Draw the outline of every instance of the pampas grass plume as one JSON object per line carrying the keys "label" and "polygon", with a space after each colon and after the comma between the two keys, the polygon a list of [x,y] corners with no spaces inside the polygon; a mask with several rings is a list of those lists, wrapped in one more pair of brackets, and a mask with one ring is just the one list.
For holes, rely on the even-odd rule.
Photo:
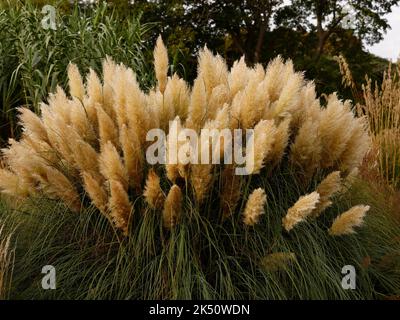
{"label": "pampas grass plume", "polygon": [[250,226],[254,226],[258,222],[261,215],[265,213],[264,211],[264,207],[266,203],[267,199],[264,189],[260,188],[258,188],[253,191],[250,195],[247,201],[243,215],[243,221],[246,225]]}
{"label": "pampas grass plume", "polygon": [[312,193],[304,196],[301,196],[298,200],[292,207],[288,209],[286,216],[282,220],[284,229],[289,232],[294,226],[303,221],[307,218],[316,207],[319,202],[320,196],[316,191]]}
{"label": "pampas grass plume", "polygon": [[51,167],[46,167],[46,176],[48,183],[47,187],[48,187],[49,192],[54,194],[58,198],[62,200],[71,210],[75,212],[79,212],[81,208],[81,202],[80,197],[75,188],[71,182],[64,174],[57,170]]}
{"label": "pampas grass plume", "polygon": [[113,221],[116,227],[122,231],[124,235],[128,235],[128,225],[131,213],[133,208],[129,200],[129,197],[123,185],[119,181],[115,180],[110,180],[110,193],[111,195],[109,201],[110,214]]}
{"label": "pampas grass plume", "polygon": [[254,152],[250,152],[250,154],[246,156],[246,165],[251,163],[253,168],[249,167],[248,172],[251,174],[256,174],[260,172],[264,165],[264,161],[270,151],[271,151],[272,145],[275,140],[276,128],[272,120],[261,120],[254,128],[254,141],[251,148]]}
{"label": "pampas grass plume", "polygon": [[173,185],[169,191],[164,204],[163,217],[163,223],[165,228],[170,229],[174,227],[178,222],[180,218],[182,206],[182,192],[178,185]]}
{"label": "pampas grass plume", "polygon": [[111,142],[115,145],[119,145],[118,135],[118,131],[115,124],[113,120],[105,111],[100,105],[96,106],[98,120],[99,132],[99,136],[100,144],[102,147],[110,141]]}
{"label": "pampas grass plume", "polygon": [[313,216],[316,217],[320,215],[324,210],[332,204],[330,198],[332,197],[342,189],[342,180],[340,175],[340,171],[335,171],[326,176],[317,187],[316,191],[320,194],[320,201],[317,205],[315,210],[313,212]]}
{"label": "pampas grass plume", "polygon": [[154,170],[155,169],[150,169],[149,173],[148,174],[145,186],[144,195],[145,200],[150,207],[154,209],[160,209],[164,206],[165,196],[161,188],[160,183],[160,179],[159,177]]}
{"label": "pampas grass plume", "polygon": [[107,212],[108,196],[107,192],[106,191],[102,186],[99,181],[92,176],[89,172],[83,172],[82,176],[84,183],[85,189],[92,201],[95,206],[104,214]]}
{"label": "pampas grass plume", "polygon": [[69,83],[70,93],[72,97],[75,97],[82,101],[83,98],[85,93],[85,89],[83,83],[78,67],[74,64],[70,63],[68,66],[67,73],[68,73]]}
{"label": "pampas grass plume", "polygon": [[129,183],[134,189],[137,193],[141,193],[141,184],[143,176],[143,161],[142,151],[139,139],[135,131],[131,129],[124,124],[120,130],[120,142],[122,147],[123,153],[123,157],[126,170],[128,177]]}
{"label": "pampas grass plume", "polygon": [[168,55],[167,50],[163,42],[161,35],[159,35],[156,44],[154,51],[154,66],[160,92],[164,93],[166,86],[167,82],[168,64]]}
{"label": "pampas grass plume", "polygon": [[330,235],[334,236],[338,236],[350,234],[355,233],[354,228],[361,226],[364,222],[364,218],[366,214],[369,210],[371,206],[361,205],[357,205],[348,210],[337,217],[332,224],[331,228],[328,231]]}
{"label": "pampas grass plume", "polygon": [[128,178],[126,169],[120,157],[118,152],[113,144],[109,141],[104,147],[100,155],[99,160],[100,172],[103,174],[104,178],[110,181],[112,180],[119,181],[126,191],[128,185]]}

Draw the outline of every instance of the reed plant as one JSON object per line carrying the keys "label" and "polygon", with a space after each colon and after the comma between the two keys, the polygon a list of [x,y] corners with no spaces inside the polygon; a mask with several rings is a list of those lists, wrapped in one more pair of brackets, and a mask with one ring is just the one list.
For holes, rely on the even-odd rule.
{"label": "reed plant", "polygon": [[357,107],[360,114],[365,114],[368,119],[370,131],[377,156],[377,166],[385,181],[396,189],[400,188],[400,81],[399,83],[400,70],[398,65],[390,65],[388,69],[384,74],[381,86],[373,85],[371,80],[367,78],[367,83],[363,87],[363,92],[364,102]]}
{"label": "reed plant", "polygon": [[97,6],[80,8],[77,4],[65,7],[59,0],[49,3],[55,7],[55,30],[45,27],[42,23],[45,17],[41,7],[35,6],[28,1],[6,1],[7,5],[0,7],[0,104],[2,128],[0,134],[3,146],[9,136],[18,136],[19,132],[17,127],[16,108],[23,105],[29,108],[35,112],[39,112],[39,102],[45,101],[49,92],[54,92],[57,84],[65,87],[68,81],[66,70],[70,61],[76,63],[82,67],[85,72],[90,68],[97,72],[101,72],[101,65],[103,58],[107,55],[112,55],[117,62],[121,62],[135,70],[142,85],[146,86],[152,82],[152,75],[145,61],[146,35],[152,25],[146,24],[141,24],[139,16],[122,19],[104,2]]}
{"label": "reed plant", "polygon": [[14,258],[14,249],[12,246],[11,238],[12,234],[7,232],[5,228],[5,223],[0,220],[0,300],[7,299],[9,292],[9,288],[11,281],[12,277],[12,273]]}
{"label": "reed plant", "polygon": [[369,135],[371,136],[372,144],[371,154],[369,158],[370,162],[368,165],[372,171],[376,169],[380,174],[380,180],[391,186],[396,190],[400,187],[400,86],[399,77],[400,73],[398,64],[392,65],[390,64],[388,68],[383,74],[382,80],[379,85],[376,81],[373,83],[372,79],[366,76],[366,83],[361,86],[361,91],[358,90],[353,78],[352,73],[344,56],[340,55],[335,59],[338,63],[342,77],[342,84],[347,88],[351,89],[354,101],[357,102],[355,110],[359,116],[365,116],[368,120]]}

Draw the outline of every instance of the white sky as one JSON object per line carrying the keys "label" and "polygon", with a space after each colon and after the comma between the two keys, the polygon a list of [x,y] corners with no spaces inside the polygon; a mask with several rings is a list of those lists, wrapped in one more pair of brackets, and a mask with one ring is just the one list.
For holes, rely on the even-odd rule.
{"label": "white sky", "polygon": [[384,37],[384,40],[374,45],[366,48],[371,52],[376,55],[384,58],[391,59],[395,62],[400,55],[400,6],[392,8],[392,13],[388,14],[386,18],[388,19],[389,24],[391,28]]}

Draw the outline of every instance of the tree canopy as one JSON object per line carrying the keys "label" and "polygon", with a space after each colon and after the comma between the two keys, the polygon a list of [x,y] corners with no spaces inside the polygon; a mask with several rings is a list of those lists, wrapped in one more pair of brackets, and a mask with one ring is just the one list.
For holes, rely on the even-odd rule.
{"label": "tree canopy", "polygon": [[[305,71],[308,78],[315,79],[318,90],[326,92],[335,90],[340,82],[340,76],[334,57],[341,53],[347,58],[351,68],[355,73],[355,80],[362,83],[367,72],[373,77],[385,69],[385,61],[366,52],[364,46],[379,42],[390,27],[385,17],[400,0],[222,0],[98,0],[108,4],[108,10],[123,19],[129,19],[135,15],[141,15],[141,21],[152,26],[151,32],[147,35],[149,43],[154,43],[160,33],[169,49],[172,72],[177,72],[189,80],[194,79],[196,72],[196,52],[205,45],[222,55],[230,63],[243,56],[249,64],[266,63],[277,55],[293,59],[297,69]],[[83,0],[53,0],[63,10],[72,10],[71,3],[84,7],[90,8],[94,3]],[[43,5],[43,0],[19,0],[18,3],[33,2],[39,6]],[[151,51],[146,56],[151,60]]]}

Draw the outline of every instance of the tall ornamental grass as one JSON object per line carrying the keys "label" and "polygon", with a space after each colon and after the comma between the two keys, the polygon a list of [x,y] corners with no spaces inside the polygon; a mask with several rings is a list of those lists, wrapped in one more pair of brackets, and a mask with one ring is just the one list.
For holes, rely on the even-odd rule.
{"label": "tall ornamental grass", "polygon": [[[26,201],[6,213],[21,224],[21,252],[17,259],[12,294],[16,297],[89,298],[253,298],[335,298],[339,299],[384,297],[399,294],[398,249],[392,245],[398,235],[398,225],[391,221],[382,202],[357,183],[357,169],[370,145],[365,119],[355,117],[348,102],[341,102],[335,94],[328,97],[326,106],[321,106],[313,83],[305,80],[302,73],[295,72],[292,62],[276,58],[265,68],[260,65],[249,68],[242,58],[229,70],[223,59],[206,48],[199,52],[198,75],[192,87],[175,74],[168,74],[168,53],[160,37],[153,54],[157,86],[142,92],[135,71],[108,58],[103,61],[102,79],[91,69],[83,79],[76,64],[68,65],[69,95],[59,87],[40,107],[40,116],[25,108],[20,108],[21,140],[9,140],[10,146],[3,150],[3,168],[0,172],[0,187],[6,195]],[[157,128],[173,134],[170,123],[174,119],[179,132],[187,127],[198,132],[202,129],[253,129],[253,153],[246,154],[246,160],[252,163],[247,175],[236,175],[237,164],[197,164],[180,162],[150,165],[145,153],[151,143],[145,138],[149,130]],[[60,275],[58,281],[59,291],[45,292],[39,288],[38,275],[33,271],[44,263],[54,265]],[[342,267],[350,264],[357,268],[358,290],[344,290],[341,285]],[[174,155],[181,146],[166,138],[166,149]],[[218,144],[204,147],[207,152],[225,157]]]}
{"label": "tall ornamental grass", "polygon": [[373,86],[372,81],[368,79],[367,84],[363,86],[363,94],[364,100],[363,104],[359,106],[359,113],[366,115],[368,119],[370,132],[375,150],[377,154],[377,165],[378,169],[385,181],[396,189],[400,189],[400,83],[399,78],[400,74],[399,65],[389,66],[389,68],[384,74],[381,86],[377,85]]}
{"label": "tall ornamental grass", "polygon": [[7,232],[5,227],[5,223],[0,219],[0,300],[7,298],[9,293],[9,286],[10,286],[13,267],[14,257],[14,249],[12,248],[11,239],[12,234]]}

